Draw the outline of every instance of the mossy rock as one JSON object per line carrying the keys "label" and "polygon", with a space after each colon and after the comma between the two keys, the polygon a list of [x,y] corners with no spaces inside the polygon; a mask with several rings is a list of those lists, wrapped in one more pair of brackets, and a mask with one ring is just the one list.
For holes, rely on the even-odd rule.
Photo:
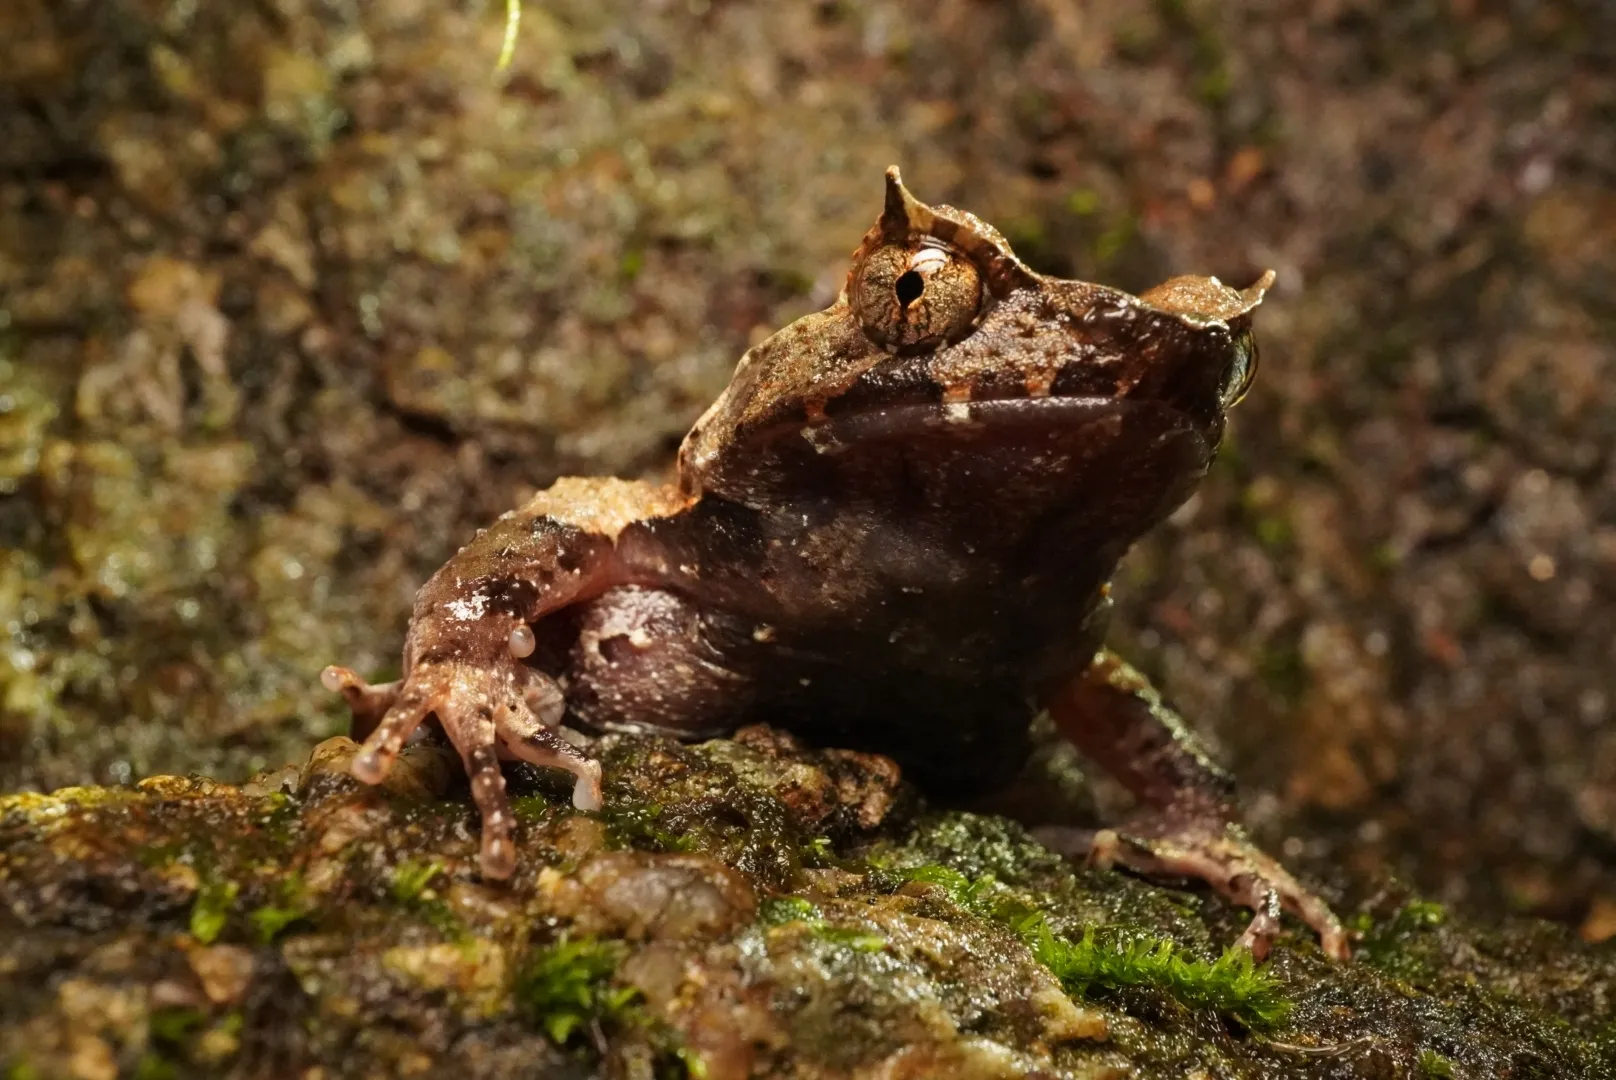
{"label": "mossy rock", "polygon": [[1208,896],[1067,864],[1007,819],[930,810],[883,757],[811,749],[761,726],[694,747],[651,738],[607,737],[594,747],[607,766],[609,810],[599,815],[573,811],[557,778],[521,766],[513,772],[522,861],[509,884],[483,882],[476,869],[477,822],[452,753],[431,743],[410,747],[384,787],[368,790],[346,775],[349,740],[323,742],[307,762],[233,787],[197,777],[155,777],[132,788],[81,788],[0,798],[0,1049],[10,1078],[246,1076],[677,1077],[1323,1077],[1598,1077],[1616,1074],[1616,953],[1582,946],[1546,923],[1476,929],[1427,904],[1398,901],[1381,920],[1361,914],[1358,958],[1332,965],[1298,927],[1261,969],[1226,949],[1244,916]]}

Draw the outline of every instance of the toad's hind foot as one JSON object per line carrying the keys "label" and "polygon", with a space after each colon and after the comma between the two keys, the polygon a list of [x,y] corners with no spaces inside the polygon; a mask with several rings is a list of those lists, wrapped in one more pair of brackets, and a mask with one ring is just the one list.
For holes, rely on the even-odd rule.
{"label": "toad's hind foot", "polygon": [[1203,881],[1232,902],[1253,909],[1256,913],[1238,943],[1263,960],[1281,928],[1279,915],[1282,909],[1298,917],[1318,935],[1323,953],[1339,961],[1351,955],[1346,933],[1329,906],[1299,883],[1282,865],[1256,847],[1237,826],[1160,828],[1147,817],[1140,828],[1121,833],[1106,829],[1096,833],[1090,852],[1091,861],[1105,867],[1117,862],[1139,873],[1155,876],[1185,877]]}
{"label": "toad's hind foot", "polygon": [[369,785],[384,780],[407,739],[429,715],[434,714],[464,763],[474,800],[482,816],[481,869],[488,878],[508,879],[515,870],[514,823],[499,763],[501,755],[564,769],[576,776],[573,801],[579,809],[598,809],[602,803],[600,766],[560,737],[550,726],[560,720],[562,700],[559,690],[549,678],[512,660],[488,665],[453,660],[417,662],[400,683],[370,686],[348,669],[331,667],[321,675],[325,686],[343,693],[354,711],[355,733],[364,732],[361,750],[351,765],[352,774]]}
{"label": "toad's hind foot", "polygon": [[1261,959],[1279,929],[1279,909],[1291,911],[1319,934],[1324,953],[1338,960],[1349,955],[1346,934],[1328,907],[1293,878],[1278,862],[1255,847],[1233,823],[1233,786],[1230,777],[1212,763],[1179,716],[1137,670],[1104,649],[1084,669],[1054,687],[1046,702],[1052,720],[1068,739],[1111,772],[1139,799],[1143,807],[1129,829],[1097,834],[1088,854],[1095,863],[1118,861],[1142,873],[1194,878],[1208,883],[1233,902],[1251,907],[1258,913],[1240,942]]}

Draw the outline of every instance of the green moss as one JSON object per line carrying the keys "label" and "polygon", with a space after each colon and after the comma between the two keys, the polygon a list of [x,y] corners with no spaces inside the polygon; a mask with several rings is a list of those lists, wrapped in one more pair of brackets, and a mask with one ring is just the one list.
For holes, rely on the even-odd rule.
{"label": "green moss", "polygon": [[155,1009],[148,1019],[148,1029],[150,1037],[156,1043],[174,1046],[182,1044],[207,1023],[207,1016],[198,1009],[176,1007]]}
{"label": "green moss", "polygon": [[419,899],[432,880],[442,872],[443,866],[436,861],[423,861],[407,860],[394,868],[389,888],[389,893],[395,901],[401,904],[409,904]]}
{"label": "green moss", "polygon": [[667,1051],[667,1055],[683,1069],[684,1075],[689,1080],[707,1080],[709,1074],[704,1061],[699,1054],[680,1044]]}
{"label": "green moss", "polygon": [[1169,995],[1188,1007],[1215,1011],[1255,1030],[1269,1030],[1284,1023],[1292,1008],[1276,979],[1256,964],[1249,951],[1232,947],[1212,962],[1194,957],[1173,941],[1122,928],[1089,929],[1076,941],[1057,935],[1048,924],[1047,916],[1006,890],[989,876],[972,880],[950,867],[933,865],[910,869],[906,878],[940,887],[954,904],[1011,928],[1072,995],[1086,997],[1131,987],[1147,987]]}
{"label": "green moss", "polygon": [[263,945],[269,945],[290,926],[307,919],[313,909],[300,876],[293,873],[276,885],[274,901],[258,906],[248,913],[248,920],[253,927],[256,940]]}
{"label": "green moss", "polygon": [[796,816],[774,792],[784,780],[777,765],[766,756],[741,744],[718,740],[692,746],[662,740],[622,741],[603,747],[602,764],[607,776],[606,808],[602,816],[614,845],[640,850],[701,853],[717,859],[775,891],[788,891],[801,868],[801,845],[819,832],[800,832]]}
{"label": "green moss", "polygon": [[1292,643],[1282,642],[1260,650],[1255,658],[1258,676],[1265,687],[1283,701],[1294,704],[1302,699],[1309,687],[1309,674],[1299,649]]}
{"label": "green moss", "polygon": [[1208,58],[1209,68],[1197,81],[1196,86],[1197,94],[1206,104],[1214,106],[1221,104],[1227,99],[1232,89],[1232,77],[1227,67],[1215,58]]}
{"label": "green moss", "polygon": [[463,942],[468,938],[469,930],[465,924],[449,907],[430,885],[443,871],[443,865],[435,860],[406,860],[395,867],[389,881],[388,894],[395,903],[417,915],[441,934],[446,940]]}
{"label": "green moss", "polygon": [[1432,953],[1439,946],[1430,934],[1447,923],[1447,912],[1443,906],[1435,902],[1414,900],[1404,905],[1390,920],[1367,926],[1357,953],[1360,960],[1391,977],[1416,986],[1430,982],[1433,973],[1441,964],[1440,957]]}
{"label": "green moss", "polygon": [[589,1030],[624,1036],[626,1042],[638,1042],[650,1055],[651,1075],[675,1080],[681,1077],[700,1080],[708,1075],[701,1056],[688,1048],[673,1027],[649,1014],[640,1004],[638,988],[616,984],[616,973],[630,950],[625,942],[582,937],[573,939],[564,938],[534,952],[518,974],[511,993],[523,1019],[545,1033],[557,1045],[564,1048],[592,1043],[581,1036]]}
{"label": "green moss", "polygon": [[193,904],[189,922],[190,933],[202,944],[210,944],[217,940],[226,925],[239,893],[239,885],[231,881],[218,881],[205,884],[198,892]]}
{"label": "green moss", "polygon": [[149,1048],[138,1061],[134,1073],[135,1080],[168,1080],[179,1075],[178,1066],[189,1058],[189,1048],[193,1039],[208,1023],[208,1016],[200,1010],[192,1008],[172,1007],[155,1009],[148,1017],[147,1025]]}
{"label": "green moss", "polygon": [[829,837],[819,836],[799,846],[798,856],[803,865],[809,867],[825,867],[834,866],[837,860],[832,841]]}
{"label": "green moss", "polygon": [[625,281],[630,282],[638,278],[644,268],[645,262],[645,254],[642,248],[631,248],[623,252],[619,262],[619,274]]}
{"label": "green moss", "polygon": [[1064,868],[1063,860],[1036,841],[1021,825],[1004,818],[961,812],[941,814],[925,821],[900,851],[888,858],[905,877],[918,881],[911,875],[918,870],[924,872],[929,863],[965,879],[988,877],[1011,886],[1025,886],[1035,879]]}
{"label": "green moss", "polygon": [[1393,930],[1398,933],[1405,933],[1416,930],[1431,929],[1442,926],[1447,921],[1447,912],[1444,906],[1434,901],[1412,901],[1399,911],[1393,922]]}
{"label": "green moss", "polygon": [[180,841],[172,840],[159,843],[138,846],[133,853],[134,859],[142,866],[153,869],[165,867],[182,860],[188,853],[188,846]]}
{"label": "green moss", "polygon": [[1095,261],[1103,267],[1113,263],[1135,238],[1138,231],[1138,221],[1131,215],[1125,215],[1109,224],[1094,241],[1092,254]]}
{"label": "green moss", "polygon": [[[636,764],[616,777],[616,790],[636,796],[628,825],[660,848],[675,832],[736,865],[761,851],[799,862],[821,857],[858,874],[813,875],[836,887],[834,899],[743,869],[761,908],[727,937],[657,941],[724,994],[734,971],[740,979],[769,978],[784,991],[773,1003],[788,1054],[853,1073],[905,1040],[926,1045],[915,1017],[940,1007],[971,1034],[1022,1048],[1045,1036],[1019,1007],[979,1011],[998,986],[1038,986],[1107,1003],[1113,1036],[1105,1046],[1058,1049],[1054,1072],[1090,1052],[1115,1056],[1143,1078],[1181,1075],[1193,1056],[1223,1076],[1291,1075],[1284,1068],[1376,1041],[1401,1080],[1420,1080],[1419,1055],[1426,1049],[1450,1057],[1453,1076],[1610,1076],[1616,1031],[1602,1009],[1610,984],[1609,959],[1575,943],[1566,932],[1522,921],[1492,932],[1426,902],[1386,904],[1359,918],[1363,962],[1328,965],[1303,932],[1276,944],[1276,962],[1264,968],[1207,944],[1231,940],[1242,915],[1205,895],[1161,889],[1124,874],[1076,870],[1010,820],[897,807],[881,830],[857,829],[814,806],[811,817],[771,793],[816,759],[768,759],[742,743],[723,754],[641,740],[617,752]],[[137,956],[184,949],[195,940],[170,932],[192,915],[199,933],[223,942],[275,939],[256,951],[251,1000],[274,999],[268,1010],[255,1004],[244,1021],[203,1010],[207,1027],[180,1011],[157,1018],[157,1035],[115,1047],[123,1074],[149,1077],[250,1073],[270,1043],[339,1075],[363,1072],[354,1060],[320,1049],[341,1040],[374,1055],[375,1015],[484,1029],[526,1043],[537,1069],[580,1074],[701,1075],[699,1024],[718,1014],[637,998],[637,939],[555,943],[534,874],[518,875],[499,907],[508,914],[468,906],[463,920],[448,906],[472,811],[464,805],[383,803],[396,816],[375,834],[391,847],[322,852],[318,827],[297,826],[289,846],[266,847],[261,818],[280,803],[178,780],[156,783],[132,808],[62,804],[63,809],[9,822],[18,829],[7,866],[24,868],[23,910],[103,925],[109,917],[136,923]],[[18,1029],[8,1017],[33,1009],[68,1018],[41,972],[87,970],[74,954],[27,934],[0,949],[13,980],[0,987],[10,1034],[21,1029],[25,1042],[0,1060],[0,1076],[26,1056],[38,1075],[67,1075],[43,1025]],[[122,859],[88,863],[101,889],[63,890],[61,863],[30,855],[53,835],[96,836],[96,847]],[[345,806],[376,804],[346,781],[292,797],[305,821]],[[528,853],[566,876],[566,853],[547,844],[550,828],[529,829]],[[132,910],[118,884],[126,880],[163,883]],[[289,868],[307,866],[330,890],[309,897]],[[176,917],[172,890],[188,881],[205,885]],[[183,954],[141,969],[155,979],[184,968]],[[321,932],[286,941],[303,910]],[[1232,1031],[1285,1024],[1276,1041]],[[475,941],[483,922],[501,944]],[[452,1068],[445,1051],[432,1059],[438,1071]]]}
{"label": "green moss", "polygon": [[553,810],[550,800],[541,795],[523,795],[512,798],[511,803],[512,812],[519,822],[531,826],[543,824],[550,820]]}
{"label": "green moss", "polygon": [[1100,209],[1101,201],[1099,193],[1091,189],[1085,188],[1079,188],[1070,193],[1066,202],[1066,207],[1069,212],[1078,216],[1091,216]]}
{"label": "green moss", "polygon": [[818,907],[806,899],[793,896],[784,896],[766,899],[758,907],[759,920],[764,926],[772,927],[798,921],[804,922],[821,917],[822,913]]}
{"label": "green moss", "polygon": [[1450,1080],[1454,1075],[1452,1062],[1442,1055],[1431,1050],[1427,1049],[1421,1051],[1418,1061],[1418,1067],[1422,1075],[1433,1080]]}
{"label": "green moss", "polygon": [[1148,987],[1163,991],[1189,1007],[1214,1010],[1255,1030],[1268,1030],[1284,1024],[1292,1008],[1275,978],[1258,966],[1248,949],[1230,948],[1212,962],[1189,956],[1174,941],[1127,933],[1112,936],[1089,930],[1075,942],[1055,936],[1041,915],[1016,927],[1040,961],[1053,972],[1069,993],[1090,997],[1095,990],[1115,990],[1131,987]]}
{"label": "green moss", "polygon": [[1285,518],[1276,516],[1259,517],[1255,524],[1255,532],[1258,540],[1267,549],[1276,553],[1282,553],[1290,549],[1294,542],[1294,531],[1290,522]]}
{"label": "green moss", "polygon": [[608,804],[604,816],[612,841],[621,847],[664,852],[686,852],[695,850],[696,843],[692,836],[661,827],[659,823],[664,814],[664,807],[657,803],[630,804],[615,806]]}
{"label": "green moss", "polygon": [[612,986],[612,980],[628,949],[622,942],[600,942],[592,938],[562,940],[538,951],[526,964],[517,979],[513,993],[519,1008],[558,1045],[565,1045],[576,1033],[595,1022],[612,1022],[621,1018],[639,994],[635,988]]}
{"label": "green moss", "polygon": [[174,1080],[179,1074],[174,1064],[155,1052],[146,1052],[137,1063],[133,1075],[135,1080]]}
{"label": "green moss", "polygon": [[[296,830],[301,820],[299,806],[287,795],[280,792],[273,792],[260,797],[262,812],[257,824],[269,842],[282,849],[294,842]],[[341,730],[346,731],[346,719]]]}
{"label": "green moss", "polygon": [[861,952],[878,952],[885,948],[887,940],[883,935],[858,928],[836,926],[828,922],[817,906],[803,898],[791,896],[768,898],[759,906],[759,921],[766,927],[802,924],[819,940]]}
{"label": "green moss", "polygon": [[1368,555],[1368,564],[1373,570],[1383,574],[1397,570],[1404,563],[1404,557],[1397,547],[1389,543],[1381,543],[1372,547]]}
{"label": "green moss", "polygon": [[1228,61],[1228,48],[1219,31],[1218,9],[1215,5],[1192,3],[1181,0],[1159,0],[1158,10],[1166,26],[1180,38],[1187,38],[1193,42],[1193,60],[1196,96],[1208,107],[1216,108],[1227,100],[1232,90],[1233,80]]}

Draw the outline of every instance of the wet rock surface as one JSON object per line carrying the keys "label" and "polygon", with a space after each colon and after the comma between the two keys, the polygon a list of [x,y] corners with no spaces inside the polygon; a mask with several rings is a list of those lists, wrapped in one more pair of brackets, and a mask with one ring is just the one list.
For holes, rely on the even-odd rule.
{"label": "wet rock surface", "polygon": [[0,798],[0,1040],[12,1077],[355,1076],[1057,1077],[1280,1076],[1601,1076],[1616,1068],[1616,958],[1540,921],[1478,929],[1390,884],[1358,906],[1359,957],[1343,966],[1325,960],[1306,931],[1284,935],[1265,969],[1218,959],[1247,917],[1211,897],[1065,864],[1004,818],[930,810],[879,757],[811,751],[781,733],[753,727],[732,740],[689,746],[624,736],[601,741],[610,805],[599,815],[571,810],[564,780],[523,767],[514,773],[521,863],[509,884],[488,884],[476,874],[476,822],[450,750],[427,742],[410,748],[383,789],[365,789],[342,770],[354,746],[341,737],[321,745],[304,766],[233,786],[191,777],[156,776],[131,789],[83,788]]}

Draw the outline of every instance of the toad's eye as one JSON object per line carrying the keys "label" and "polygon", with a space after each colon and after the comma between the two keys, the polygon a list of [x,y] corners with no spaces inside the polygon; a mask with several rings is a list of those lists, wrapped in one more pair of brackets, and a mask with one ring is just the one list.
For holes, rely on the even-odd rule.
{"label": "toad's eye", "polygon": [[1245,396],[1256,373],[1258,357],[1255,339],[1251,331],[1247,330],[1236,337],[1233,343],[1230,363],[1224,375],[1220,397],[1220,407],[1226,411],[1239,403]]}
{"label": "toad's eye", "polygon": [[961,338],[970,329],[979,312],[982,296],[981,275],[972,261],[950,250],[929,243],[923,246],[890,245],[873,251],[858,269],[850,301],[868,336],[879,344],[900,348],[931,347]]}

